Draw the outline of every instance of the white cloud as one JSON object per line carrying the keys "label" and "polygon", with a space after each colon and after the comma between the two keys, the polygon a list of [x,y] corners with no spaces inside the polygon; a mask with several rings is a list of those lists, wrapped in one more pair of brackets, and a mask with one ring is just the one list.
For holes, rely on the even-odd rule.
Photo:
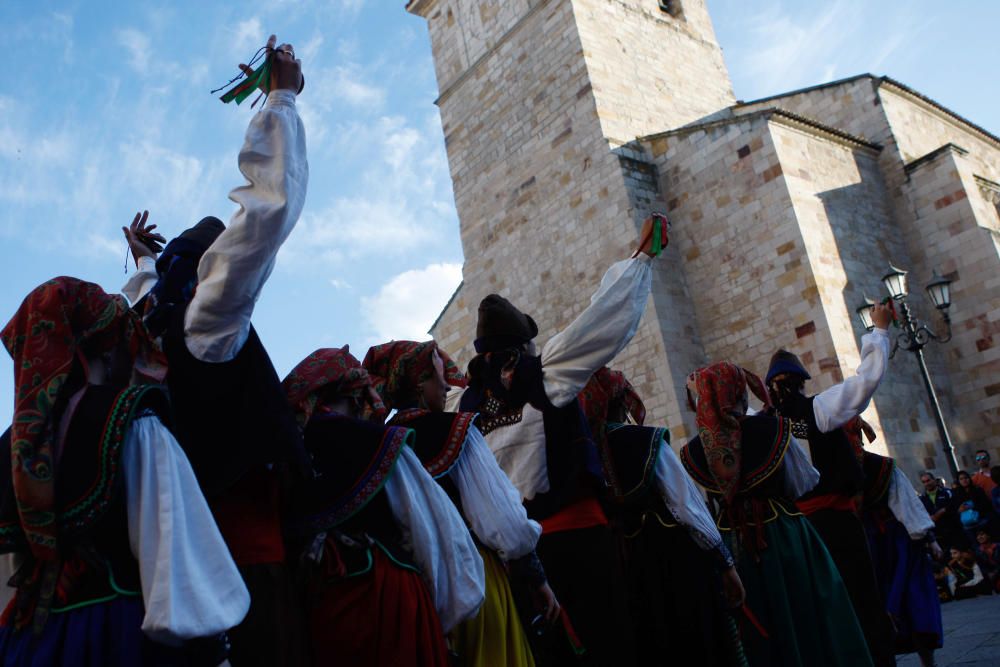
{"label": "white cloud", "polygon": [[353,289],[352,285],[345,280],[337,278],[334,278],[329,281],[331,285],[338,291],[343,290],[348,290]]}
{"label": "white cloud", "polygon": [[138,73],[142,75],[148,74],[152,47],[148,36],[135,28],[126,28],[118,31],[117,36],[118,42],[127,51],[129,65]]}
{"label": "white cloud", "polygon": [[232,46],[234,51],[238,53],[242,53],[252,48],[255,50],[265,44],[266,37],[259,17],[254,16],[238,23],[234,29],[235,34],[232,40]]}
{"label": "white cloud", "polygon": [[372,344],[392,340],[425,340],[429,338],[428,331],[462,279],[461,264],[453,263],[430,264],[423,269],[406,271],[394,277],[381,287],[375,295],[361,298],[362,317],[371,335]]}

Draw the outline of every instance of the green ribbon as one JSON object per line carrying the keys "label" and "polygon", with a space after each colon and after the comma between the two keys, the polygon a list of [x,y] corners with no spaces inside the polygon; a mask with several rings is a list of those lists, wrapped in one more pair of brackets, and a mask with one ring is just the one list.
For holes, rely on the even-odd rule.
{"label": "green ribbon", "polygon": [[650,251],[653,257],[658,257],[662,252],[664,247],[662,241],[663,241],[662,236],[664,223],[664,219],[659,216],[654,216],[654,222],[652,242]]}
{"label": "green ribbon", "polygon": [[265,82],[264,90],[269,82],[272,60],[269,56],[260,67],[247,77],[244,81],[221,96],[220,98],[225,104],[234,101],[239,105],[256,90]]}

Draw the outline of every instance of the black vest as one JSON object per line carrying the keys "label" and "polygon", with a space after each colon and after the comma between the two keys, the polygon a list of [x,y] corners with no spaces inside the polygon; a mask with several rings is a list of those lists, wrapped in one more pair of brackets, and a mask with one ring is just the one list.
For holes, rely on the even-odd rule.
{"label": "black vest", "polygon": [[[66,601],[57,603],[53,610],[115,595],[118,589],[138,593],[140,589],[138,565],[131,551],[128,532],[123,479],[121,472],[123,447],[132,421],[139,416],[156,415],[167,425],[170,411],[166,393],[161,386],[144,385],[129,387],[122,391],[106,386],[89,386],[83,394],[70,422],[57,466],[55,496],[59,525],[59,548],[64,559],[81,561],[87,564],[82,574],[72,582]],[[0,535],[0,552],[27,551],[27,545],[21,532],[12,480],[10,464],[0,467]],[[3,457],[10,461],[10,438],[8,430],[0,442]]]}
{"label": "black vest", "polygon": [[362,574],[371,566],[370,549],[377,543],[399,565],[413,568],[411,558],[402,546],[402,534],[389,506],[383,487],[390,476],[402,449],[413,441],[413,431],[400,427],[385,426],[336,414],[315,416],[305,428],[305,445],[313,457],[315,477],[292,488],[289,512],[289,529],[294,540],[307,545],[316,535],[326,533],[327,550],[335,549],[345,568],[344,576]]}
{"label": "black vest", "polygon": [[641,504],[650,494],[650,490],[654,487],[656,462],[661,448],[670,437],[666,428],[608,423],[606,431],[606,441],[601,448],[601,457],[606,483],[606,496],[612,504],[627,505],[637,502]]}
{"label": "black vest", "polygon": [[485,435],[491,431],[520,421],[523,408],[528,403],[543,414],[546,455],[546,462],[549,490],[524,503],[529,517],[535,520],[544,520],[574,501],[592,494],[599,494],[603,479],[598,453],[585,416],[576,398],[564,407],[556,408],[545,394],[540,357],[522,356],[516,370],[511,388],[507,390],[496,383],[478,384],[473,382],[462,397],[461,411],[479,413],[480,428]]}
{"label": "black vest", "polygon": [[288,463],[296,473],[304,475],[308,465],[300,430],[288,405],[278,377],[266,351],[253,328],[241,350],[232,361],[217,363],[200,361],[190,353],[184,339],[184,308],[178,308],[173,314],[171,325],[163,335],[163,347],[168,359],[167,381],[174,410],[178,439],[189,459],[204,493],[210,498],[224,492],[252,468],[266,464]]}
{"label": "black vest", "polygon": [[862,471],[849,440],[840,427],[828,433],[823,433],[817,428],[813,406],[814,397],[797,395],[776,409],[779,415],[792,421],[792,434],[798,439],[808,439],[812,464],[819,472],[821,476],[818,485],[803,496],[802,500],[830,494],[852,497],[861,491],[863,479]]}
{"label": "black vest", "polygon": [[894,459],[864,451],[862,466],[864,474],[863,495],[863,509],[867,511],[888,506],[888,493],[894,468]]}
{"label": "black vest", "polygon": [[[744,419],[741,424],[741,469],[740,486],[737,496],[760,498],[783,498],[785,493],[783,462],[791,441],[790,421],[765,415],[756,415]],[[718,494],[719,490],[708,464],[700,436],[696,436],[681,449],[681,461],[694,480],[712,494]]]}

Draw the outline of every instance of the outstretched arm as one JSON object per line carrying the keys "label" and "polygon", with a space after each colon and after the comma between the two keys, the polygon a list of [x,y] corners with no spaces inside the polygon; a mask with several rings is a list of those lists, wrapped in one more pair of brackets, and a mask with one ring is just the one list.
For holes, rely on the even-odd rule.
{"label": "outstretched arm", "polygon": [[240,206],[227,228],[202,257],[198,270],[198,288],[185,316],[185,338],[189,351],[201,361],[222,362],[233,359],[246,341],[255,304],[273,268],[278,251],[296,224],[304,204],[308,179],[304,126],[296,110],[296,95],[302,75],[290,47],[284,45],[275,52],[274,74],[278,78],[262,110],[251,120],[238,160],[239,168],[248,183],[230,192],[230,199]]}
{"label": "outstretched arm", "polygon": [[650,218],[645,223],[640,237],[643,242],[636,257],[615,263],[607,271],[589,306],[566,328],[548,341],[541,352],[544,386],[548,399],[557,407],[568,405],[579,393],[597,370],[611,362],[631,340],[638,328],[650,292],[652,275],[649,232],[653,223],[660,224],[658,219]]}
{"label": "outstretched arm", "polygon": [[877,328],[862,337],[861,362],[855,376],[848,378],[841,383],[822,392],[814,398],[813,405],[817,427],[822,432],[827,433],[835,430],[865,410],[879,385],[887,369],[890,350],[888,335],[885,329]]}

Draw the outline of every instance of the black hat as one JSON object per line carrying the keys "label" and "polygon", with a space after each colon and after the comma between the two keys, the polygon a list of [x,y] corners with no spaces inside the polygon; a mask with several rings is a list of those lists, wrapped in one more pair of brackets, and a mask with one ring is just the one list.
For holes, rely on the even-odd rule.
{"label": "black hat", "polygon": [[503,297],[496,294],[491,294],[482,300],[479,306],[475,346],[477,352],[484,353],[521,345],[531,341],[538,333],[538,327],[533,319],[519,310]]}
{"label": "black hat", "polygon": [[211,245],[226,228],[223,222],[214,216],[207,216],[192,227],[179,234],[179,238],[189,239],[201,245],[206,249]]}
{"label": "black hat", "polygon": [[799,359],[795,354],[780,348],[772,357],[765,380],[765,384],[770,384],[771,380],[777,375],[782,374],[788,374],[797,375],[805,379],[812,379]]}

